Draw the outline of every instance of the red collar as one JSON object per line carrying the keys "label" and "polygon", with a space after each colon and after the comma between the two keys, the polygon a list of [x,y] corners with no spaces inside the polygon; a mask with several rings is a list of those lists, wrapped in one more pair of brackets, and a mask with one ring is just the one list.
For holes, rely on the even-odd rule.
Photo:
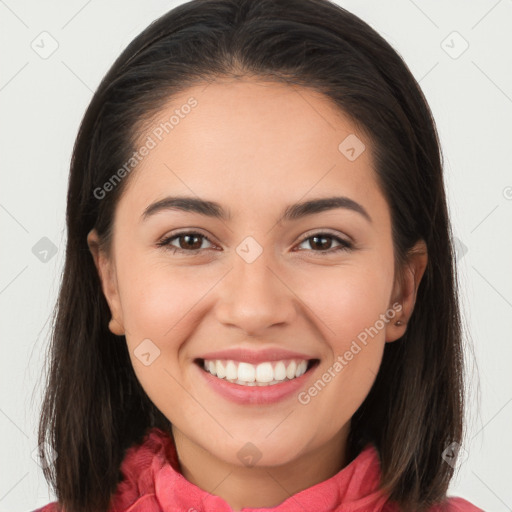
{"label": "red collar", "polygon": [[[223,498],[210,494],[185,479],[179,470],[179,464],[175,446],[172,437],[158,428],[151,428],[142,444],[129,447],[121,466],[123,481],[119,483],[113,502],[112,512],[158,512],[162,511],[225,512],[234,512]],[[386,506],[386,498],[378,489],[380,473],[380,466],[378,454],[374,446],[369,444],[354,460],[332,477],[292,496],[274,508],[243,508],[240,512],[295,512],[302,510],[321,512],[383,512],[391,509]]]}

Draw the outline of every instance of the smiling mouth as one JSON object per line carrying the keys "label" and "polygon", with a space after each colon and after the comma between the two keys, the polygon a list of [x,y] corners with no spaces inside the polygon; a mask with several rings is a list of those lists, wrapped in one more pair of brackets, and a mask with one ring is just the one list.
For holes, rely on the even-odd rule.
{"label": "smiling mouth", "polygon": [[300,377],[320,364],[320,359],[300,360],[302,359],[291,359],[276,361],[263,362],[256,365],[244,362],[231,360],[215,360],[195,359],[194,363],[198,365],[202,371],[206,372],[221,380],[244,386],[271,386],[281,384]]}

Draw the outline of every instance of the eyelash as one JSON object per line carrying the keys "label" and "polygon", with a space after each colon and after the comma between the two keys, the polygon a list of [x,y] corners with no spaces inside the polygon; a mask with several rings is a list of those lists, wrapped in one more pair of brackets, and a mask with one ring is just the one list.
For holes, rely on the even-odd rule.
{"label": "eyelash", "polygon": [[[188,232],[183,232],[164,238],[157,243],[157,247],[162,247],[174,253],[184,253],[188,255],[195,255],[204,249],[187,250],[175,247],[170,245],[170,242],[183,236],[190,235],[198,236],[213,244],[207,236],[197,232],[192,231]],[[342,251],[348,251],[353,249],[353,245],[349,242],[341,238],[326,232],[319,231],[308,236],[302,239],[297,245],[301,245],[302,243],[315,237],[323,237],[332,239],[340,243],[340,246],[332,249],[315,251],[312,251],[321,255],[336,253]]]}

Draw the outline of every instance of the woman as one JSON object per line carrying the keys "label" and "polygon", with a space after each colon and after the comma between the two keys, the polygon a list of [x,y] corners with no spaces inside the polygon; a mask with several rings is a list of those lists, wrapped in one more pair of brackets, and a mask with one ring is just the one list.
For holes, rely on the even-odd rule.
{"label": "woman", "polygon": [[437,133],[427,102],[408,68],[386,41],[360,19],[327,0],[285,1],[194,0],[177,7],[154,22],[127,47],[104,78],[87,109],[75,145],[70,174],[67,211],[68,246],[53,335],[50,375],[41,418],[39,441],[57,455],[41,453],[47,477],[59,499],[40,510],[151,511],[163,510],[386,511],[480,511],[463,499],[445,497],[464,429],[461,333],[453,252]]}

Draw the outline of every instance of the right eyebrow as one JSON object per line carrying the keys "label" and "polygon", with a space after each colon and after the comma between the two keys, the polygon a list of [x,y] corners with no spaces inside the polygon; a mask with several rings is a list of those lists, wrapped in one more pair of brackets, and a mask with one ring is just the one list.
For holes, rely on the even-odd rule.
{"label": "right eyebrow", "polygon": [[171,210],[177,210],[196,213],[214,218],[225,220],[231,220],[231,215],[221,205],[215,202],[192,197],[182,196],[176,196],[172,197],[167,197],[152,204],[145,209],[142,215],[142,220],[146,220],[153,215],[162,211]]}

